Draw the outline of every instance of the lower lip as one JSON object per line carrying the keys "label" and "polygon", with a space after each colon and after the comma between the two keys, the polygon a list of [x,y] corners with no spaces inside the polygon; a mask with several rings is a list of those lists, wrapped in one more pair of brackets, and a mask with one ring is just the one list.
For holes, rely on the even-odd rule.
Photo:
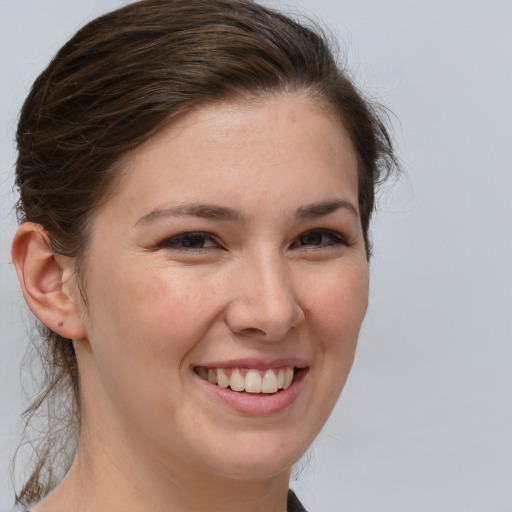
{"label": "lower lip", "polygon": [[245,392],[237,392],[227,388],[222,388],[203,379],[196,374],[197,377],[208,392],[212,394],[225,405],[237,412],[245,415],[254,416],[270,415],[278,413],[286,409],[294,402],[298,395],[308,369],[307,368],[298,370],[292,383],[286,390],[282,390],[272,394],[265,394],[263,393],[253,394]]}

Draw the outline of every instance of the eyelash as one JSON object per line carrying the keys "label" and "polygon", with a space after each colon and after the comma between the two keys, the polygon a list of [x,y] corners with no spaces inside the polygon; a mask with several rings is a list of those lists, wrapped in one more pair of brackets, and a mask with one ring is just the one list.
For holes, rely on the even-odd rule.
{"label": "eyelash", "polygon": [[329,237],[330,241],[327,243],[311,244],[313,243],[305,244],[301,247],[305,247],[313,248],[309,250],[315,250],[318,248],[322,248],[340,245],[348,246],[347,241],[338,233],[334,231],[323,229],[313,229],[301,234],[291,245],[292,248],[298,241],[306,239],[306,237],[316,236],[320,236],[320,241],[325,237]]}
{"label": "eyelash", "polygon": [[[159,248],[165,248],[180,251],[184,251],[188,252],[193,251],[202,251],[214,248],[222,248],[217,239],[212,235],[208,233],[198,232],[191,232],[189,233],[185,233],[166,239],[159,244]],[[179,244],[185,241],[189,243],[195,239],[204,241],[203,242],[212,241],[216,246],[206,247],[195,247]]]}
{"label": "eyelash", "polygon": [[[162,248],[187,252],[196,252],[214,249],[223,249],[217,238],[209,233],[199,232],[191,232],[182,234],[166,239],[158,244],[158,248]],[[305,232],[300,235],[289,246],[293,249],[302,247],[311,250],[316,250],[322,248],[340,245],[348,246],[347,242],[342,235],[334,231],[323,229],[313,229]],[[328,243],[306,243],[303,245],[297,245],[301,241],[307,241],[307,237],[313,236],[320,236],[320,242],[327,236],[330,240]],[[202,247],[194,247],[189,244],[194,241],[202,242]],[[204,242],[213,242],[213,245],[204,247]],[[185,242],[190,245],[182,245]]]}

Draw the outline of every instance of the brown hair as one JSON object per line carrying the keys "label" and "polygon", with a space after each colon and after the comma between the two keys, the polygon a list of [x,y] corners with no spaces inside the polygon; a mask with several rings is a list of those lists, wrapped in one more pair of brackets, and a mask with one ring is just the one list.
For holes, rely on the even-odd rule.
{"label": "brown hair", "polygon": [[[305,93],[316,99],[342,122],[354,145],[359,161],[359,209],[366,246],[369,251],[368,228],[374,205],[375,187],[386,177],[395,164],[391,142],[379,117],[358,92],[334,57],[321,31],[298,23],[282,14],[245,0],[142,0],[105,15],[84,26],[57,54],[43,73],[37,78],[22,109],[17,134],[18,156],[16,168],[16,182],[20,196],[17,207],[19,221],[38,222],[47,231],[52,247],[56,252],[75,258],[79,273],[86,254],[89,222],[92,214],[107,197],[116,175],[116,163],[124,153],[136,147],[178,116],[208,102],[262,96],[286,91]],[[46,377],[40,394],[26,412],[27,424],[45,403],[51,415],[57,404],[69,404],[48,433],[34,449],[36,455],[29,480],[17,495],[18,503],[28,503],[47,494],[56,484],[56,459],[66,451],[69,436],[78,435],[80,404],[78,370],[71,340],[62,338],[42,325],[40,350]],[[70,456],[61,461],[64,472],[69,468]]]}

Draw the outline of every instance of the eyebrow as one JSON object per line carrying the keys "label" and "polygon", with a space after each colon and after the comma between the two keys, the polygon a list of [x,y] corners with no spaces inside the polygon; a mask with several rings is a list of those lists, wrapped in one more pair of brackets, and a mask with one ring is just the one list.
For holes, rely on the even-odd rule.
{"label": "eyebrow", "polygon": [[234,209],[211,204],[195,203],[191,204],[185,204],[163,209],[155,209],[142,217],[137,221],[136,225],[140,224],[144,225],[148,224],[157,219],[164,217],[185,217],[190,216],[213,220],[242,221],[243,217],[241,213]]}
{"label": "eyebrow", "polygon": [[332,200],[329,201],[307,205],[299,208],[296,214],[296,219],[309,219],[327,215],[341,209],[345,209],[358,218],[359,218],[359,214],[358,210],[351,202],[344,200]]}
{"label": "eyebrow", "polygon": [[[238,210],[213,204],[191,203],[162,209],[158,208],[153,210],[139,219],[135,225],[146,225],[158,219],[168,217],[185,217],[190,216],[213,220],[233,221],[244,222],[244,215]],[[296,213],[296,218],[302,220],[315,218],[325,216],[341,209],[345,209],[355,216],[359,218],[359,213],[356,207],[350,202],[343,200],[333,200],[323,202],[310,204],[299,208]]]}

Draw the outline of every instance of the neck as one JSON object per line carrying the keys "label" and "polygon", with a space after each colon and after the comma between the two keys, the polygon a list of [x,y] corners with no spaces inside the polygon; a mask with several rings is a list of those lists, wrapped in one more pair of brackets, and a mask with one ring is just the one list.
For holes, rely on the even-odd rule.
{"label": "neck", "polygon": [[69,472],[60,485],[36,507],[37,512],[84,512],[93,510],[135,512],[160,512],[164,510],[171,512],[270,512],[285,512],[289,478],[289,471],[265,478],[251,480],[231,478],[213,472],[199,471],[182,460],[173,464],[159,459],[133,442],[121,442],[122,436],[103,436],[91,435],[87,428],[82,428],[81,439],[75,460]]}

